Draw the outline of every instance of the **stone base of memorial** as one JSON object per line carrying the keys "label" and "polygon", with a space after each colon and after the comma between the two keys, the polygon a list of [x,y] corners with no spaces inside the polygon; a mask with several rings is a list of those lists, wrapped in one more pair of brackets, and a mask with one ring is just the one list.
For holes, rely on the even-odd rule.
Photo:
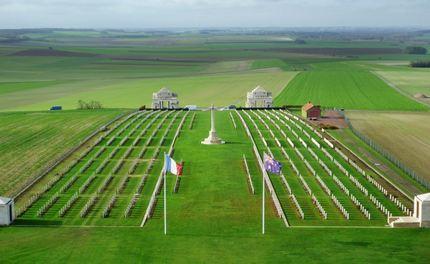
{"label": "stone base of memorial", "polygon": [[209,136],[200,143],[203,144],[208,145],[219,144],[223,144],[226,142],[217,137],[217,136],[216,132],[212,131],[210,131],[209,134]]}
{"label": "stone base of memorial", "polygon": [[210,145],[223,144],[226,142],[222,140],[217,136],[217,135],[215,127],[215,122],[214,111],[215,109],[213,105],[212,105],[210,109],[211,111],[211,129],[210,129],[208,137],[202,141],[201,140],[201,144]]}

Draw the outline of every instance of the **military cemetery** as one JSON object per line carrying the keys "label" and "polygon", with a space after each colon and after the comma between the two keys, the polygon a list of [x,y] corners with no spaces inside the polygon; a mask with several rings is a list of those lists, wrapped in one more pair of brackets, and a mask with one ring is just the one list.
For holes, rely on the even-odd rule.
{"label": "military cemetery", "polygon": [[428,13],[430,6],[426,1],[265,1],[83,1],[11,1],[0,3],[0,240],[0,263],[379,263],[428,263],[430,258],[430,132],[430,39]]}

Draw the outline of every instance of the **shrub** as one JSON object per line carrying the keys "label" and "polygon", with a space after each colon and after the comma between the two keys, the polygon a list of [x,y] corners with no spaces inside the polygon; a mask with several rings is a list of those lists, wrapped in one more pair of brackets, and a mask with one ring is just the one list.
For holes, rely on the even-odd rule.
{"label": "shrub", "polygon": [[79,100],[78,103],[78,109],[101,109],[103,108],[102,105],[99,101],[95,101],[93,100],[89,102],[86,102],[82,100]]}

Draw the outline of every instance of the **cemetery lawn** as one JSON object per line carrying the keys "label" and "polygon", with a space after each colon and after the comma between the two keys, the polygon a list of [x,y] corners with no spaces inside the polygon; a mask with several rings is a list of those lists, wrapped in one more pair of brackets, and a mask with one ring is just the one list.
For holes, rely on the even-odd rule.
{"label": "cemetery lawn", "polygon": [[0,113],[0,193],[3,195],[11,195],[18,191],[24,186],[26,182],[38,175],[42,170],[51,164],[64,153],[75,146],[82,140],[102,125],[108,122],[124,111],[118,110],[106,110],[82,111],[75,110],[71,111],[45,112],[16,112]]}
{"label": "cemetery lawn", "polygon": [[332,107],[350,109],[395,110],[427,110],[427,107],[418,103],[396,91],[382,80],[367,69],[358,66],[350,62],[334,62],[330,63],[316,63],[312,65],[313,69],[298,74],[275,99],[275,105],[291,104],[302,105],[308,101],[327,107]]}
{"label": "cemetery lawn", "polygon": [[238,230],[233,234],[214,234],[211,227],[217,222],[207,221],[205,229],[198,234],[176,231],[164,236],[161,228],[144,228],[132,227],[114,228],[92,227],[64,227],[60,228],[50,227],[12,227],[0,229],[0,243],[9,245],[0,248],[3,263],[14,263],[19,258],[20,263],[56,263],[60,262],[77,263],[85,262],[98,263],[118,262],[131,263],[158,263],[162,262],[189,263],[235,263],[239,262],[254,263],[313,263],[317,262],[332,263],[427,263],[430,254],[427,246],[430,241],[430,230],[422,229],[357,228],[270,228],[267,234],[263,236],[257,232]]}
{"label": "cemetery lawn", "polygon": [[[136,216],[125,220],[121,214],[128,201],[117,203],[108,218],[100,218],[101,205],[84,220],[79,217],[80,207],[84,205],[79,201],[63,219],[54,216],[60,206],[53,206],[50,212],[42,218],[30,217],[38,208],[32,209],[30,213],[17,221],[13,227],[0,229],[0,241],[9,245],[0,250],[4,262],[12,262],[18,255],[22,263],[36,260],[46,263],[62,261],[73,262],[147,262],[213,262],[231,263],[239,261],[256,262],[279,262],[292,261],[300,263],[308,263],[312,261],[360,263],[367,262],[424,262],[428,254],[426,245],[430,238],[428,230],[410,229],[391,229],[383,227],[378,218],[374,223],[380,227],[298,227],[286,228],[276,214],[268,194],[266,198],[266,236],[261,236],[261,175],[254,160],[250,143],[236,115],[238,130],[234,129],[228,110],[216,114],[217,132],[220,137],[229,142],[225,145],[211,146],[200,145],[200,141],[207,136],[210,120],[208,112],[198,112],[191,128],[192,111],[188,116],[175,146],[173,158],[184,163],[184,172],[178,193],[172,193],[175,176],[168,175],[168,236],[163,236],[163,211],[162,194],[158,195],[158,202],[153,216],[143,228],[138,227],[154,184],[147,184],[142,193],[145,202],[134,209]],[[252,195],[249,191],[242,160],[242,153],[247,156],[257,194]],[[153,179],[159,175],[160,166],[156,166],[149,176]],[[348,224],[362,225],[370,222],[361,218]],[[332,223],[345,224],[346,220],[336,217]],[[297,215],[290,210],[288,217],[298,219]],[[115,179],[108,191],[115,192]],[[293,186],[296,192],[302,186]],[[135,190],[126,187],[126,192]],[[107,194],[103,200],[112,196]],[[295,176],[289,174],[289,180]],[[133,130],[132,125],[127,131]]]}
{"label": "cemetery lawn", "polygon": [[429,135],[430,127],[430,114],[427,112],[420,113],[414,112],[379,112],[357,111],[350,111],[346,113],[350,119],[354,127],[362,133],[373,140],[391,153],[402,162],[413,170],[420,176],[430,181],[430,173],[427,166],[430,159],[430,154],[428,150],[430,147],[430,139]]}

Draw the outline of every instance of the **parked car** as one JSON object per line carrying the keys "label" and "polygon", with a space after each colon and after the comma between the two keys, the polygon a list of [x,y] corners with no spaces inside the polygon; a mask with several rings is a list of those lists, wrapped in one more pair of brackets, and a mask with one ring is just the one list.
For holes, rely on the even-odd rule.
{"label": "parked car", "polygon": [[52,106],[49,110],[51,111],[62,110],[62,106],[56,105]]}

